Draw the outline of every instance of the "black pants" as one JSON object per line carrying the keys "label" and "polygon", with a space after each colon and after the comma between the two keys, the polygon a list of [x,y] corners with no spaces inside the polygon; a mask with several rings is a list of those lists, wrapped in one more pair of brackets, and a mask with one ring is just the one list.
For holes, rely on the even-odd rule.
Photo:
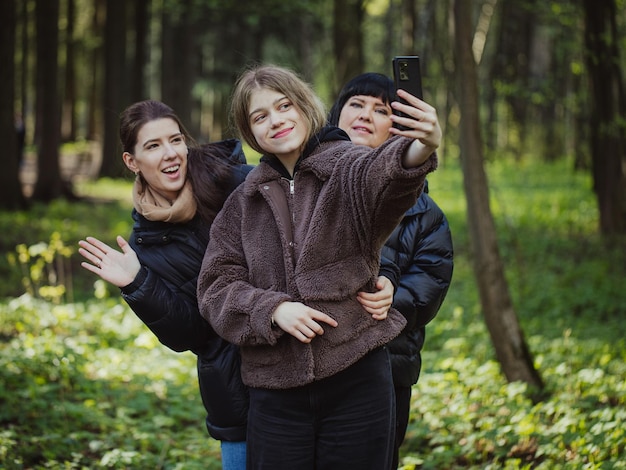
{"label": "black pants", "polygon": [[399,449],[402,444],[405,437],[409,419],[411,395],[412,390],[411,387],[395,387],[396,407],[396,419],[395,438],[393,455],[392,468],[397,470],[399,462]]}
{"label": "black pants", "polygon": [[349,368],[329,378],[301,387],[282,390],[251,388],[247,440],[247,469],[288,470],[328,470],[352,468],[379,470],[389,469],[391,464],[395,429],[395,397],[388,354],[384,347],[370,353]]}

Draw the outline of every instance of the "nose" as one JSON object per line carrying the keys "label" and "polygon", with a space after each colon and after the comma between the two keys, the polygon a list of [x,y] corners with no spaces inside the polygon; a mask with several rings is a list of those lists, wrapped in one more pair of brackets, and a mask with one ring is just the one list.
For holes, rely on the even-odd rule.
{"label": "nose", "polygon": [[269,116],[272,128],[274,128],[278,127],[283,124],[284,121],[283,117],[279,114],[274,112],[271,112]]}
{"label": "nose", "polygon": [[368,106],[363,106],[360,111],[359,116],[359,120],[370,121],[371,119],[371,110]]}
{"label": "nose", "polygon": [[165,145],[165,156],[169,158],[172,158],[176,156],[177,154],[177,152],[173,145],[172,145],[168,143],[166,144]]}

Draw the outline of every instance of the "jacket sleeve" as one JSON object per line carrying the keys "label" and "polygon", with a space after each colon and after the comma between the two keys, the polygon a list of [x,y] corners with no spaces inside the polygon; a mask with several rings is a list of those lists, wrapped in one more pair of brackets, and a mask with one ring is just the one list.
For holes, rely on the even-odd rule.
{"label": "jacket sleeve", "polygon": [[392,283],[394,287],[394,293],[397,289],[400,276],[400,270],[398,266],[389,258],[382,254],[379,272],[379,276],[383,276],[389,279]]}
{"label": "jacket sleeve", "polygon": [[[436,169],[438,163],[437,154],[433,153],[422,165],[414,168],[404,168],[400,160],[413,140],[402,137],[392,137],[380,146],[363,153],[361,146],[354,146],[346,151],[349,160],[343,159],[342,164],[348,166],[348,171],[343,172],[343,187],[350,188],[346,193],[353,198],[349,205],[355,209],[355,222],[363,238],[362,242],[365,249],[381,246],[401,219],[402,215],[415,203],[424,186],[426,175]],[[349,152],[361,152],[356,158]]]}
{"label": "jacket sleeve", "polygon": [[143,266],[134,282],[122,289],[122,296],[133,311],[142,321],[157,337],[161,343],[173,350],[179,352],[189,350],[194,350],[203,346],[209,338],[216,336],[209,325],[200,315],[196,301],[185,294],[175,289],[161,278],[152,270]]}
{"label": "jacket sleeve", "polygon": [[399,310],[407,319],[407,329],[421,328],[431,321],[435,317],[445,298],[451,281],[453,270],[453,248],[451,235],[447,219],[442,211],[427,194],[420,196],[427,201],[428,210],[413,221],[412,230],[419,231],[416,237],[411,260],[406,267],[402,266],[398,289],[394,297],[393,307]]}
{"label": "jacket sleeve", "polygon": [[282,292],[254,287],[249,281],[247,264],[244,255],[242,240],[242,228],[234,225],[242,219],[240,198],[242,192],[237,192],[232,195],[214,221],[211,230],[210,241],[205,254],[199,276],[197,294],[200,313],[221,337],[234,344],[242,346],[273,345],[285,333],[279,328],[272,327],[271,315],[280,303],[291,300],[289,295]]}

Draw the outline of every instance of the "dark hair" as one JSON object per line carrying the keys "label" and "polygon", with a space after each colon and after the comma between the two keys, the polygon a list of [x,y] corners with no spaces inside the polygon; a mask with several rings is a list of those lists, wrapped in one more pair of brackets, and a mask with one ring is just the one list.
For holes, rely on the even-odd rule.
{"label": "dark hair", "polygon": [[[191,183],[193,194],[197,204],[197,212],[203,222],[209,226],[234,188],[233,175],[233,167],[239,163],[231,159],[231,154],[237,141],[235,139],[207,144],[189,149],[187,176]],[[208,228],[205,233],[200,235],[208,237]]]}
{"label": "dark hair", "polygon": [[309,127],[308,138],[320,131],[326,122],[324,105],[308,83],[303,80],[292,70],[282,67],[270,65],[256,65],[243,72],[237,80],[231,101],[231,116],[232,122],[241,138],[248,143],[252,149],[262,154],[267,153],[258,144],[251,129],[249,116],[250,100],[253,91],[259,88],[266,88],[284,94],[300,112]]}
{"label": "dark hair", "polygon": [[330,111],[328,117],[328,124],[335,126],[338,125],[341,112],[347,101],[352,97],[357,95],[370,96],[382,99],[386,105],[397,99],[395,86],[393,81],[385,75],[378,73],[369,72],[358,75],[344,85]]}
{"label": "dark hair", "polygon": [[159,119],[168,118],[176,122],[180,130],[184,137],[188,147],[195,145],[193,140],[176,114],[169,106],[159,101],[153,100],[146,100],[132,104],[120,114],[120,120],[119,135],[123,151],[133,154],[139,132],[144,125],[148,122]]}

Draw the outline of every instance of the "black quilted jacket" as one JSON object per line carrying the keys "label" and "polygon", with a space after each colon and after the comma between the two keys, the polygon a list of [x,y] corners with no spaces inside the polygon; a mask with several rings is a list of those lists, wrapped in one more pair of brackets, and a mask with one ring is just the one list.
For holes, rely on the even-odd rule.
{"label": "black quilted jacket", "polygon": [[[207,412],[206,423],[209,434],[215,439],[230,441],[243,441],[246,437],[248,402],[248,393],[240,378],[240,361],[238,348],[218,337],[207,322],[199,314],[196,297],[196,282],[206,247],[200,234],[209,229],[197,217],[188,223],[178,224],[149,221],[133,210],[132,216],[135,222],[129,243],[136,252],[143,267],[132,284],[122,289],[123,298],[137,315],[158,338],[160,342],[175,351],[193,351],[197,356],[198,377],[202,400]],[[232,189],[240,184],[252,167],[248,165],[235,166]],[[233,159],[240,160],[243,155],[239,141],[224,141],[233,147]]]}
{"label": "black quilted jacket", "polygon": [[384,266],[391,260],[400,270],[393,306],[407,318],[407,324],[401,334],[389,343],[394,383],[395,386],[409,387],[417,382],[421,367],[421,351],[425,338],[425,325],[435,317],[447,293],[451,281],[453,269],[453,246],[448,222],[443,212],[426,192],[427,186],[414,206],[406,212],[401,222],[394,230],[382,249],[382,261]]}

